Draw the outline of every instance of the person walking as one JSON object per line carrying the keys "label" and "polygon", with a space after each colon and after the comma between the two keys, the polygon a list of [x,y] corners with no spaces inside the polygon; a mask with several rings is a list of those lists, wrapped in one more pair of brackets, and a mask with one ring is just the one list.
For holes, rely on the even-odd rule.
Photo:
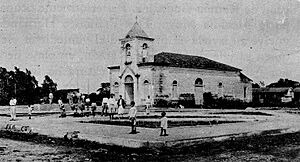
{"label": "person walking", "polygon": [[130,119],[132,129],[130,133],[128,134],[135,134],[137,133],[136,128],[136,118],[137,110],[135,106],[135,102],[133,101],[131,101],[131,107],[129,111],[129,121]]}
{"label": "person walking", "polygon": [[121,115],[123,117],[125,105],[126,105],[125,101],[122,97],[122,95],[118,96],[120,97],[117,103],[118,109],[118,115],[119,119]]}
{"label": "person walking", "polygon": [[16,98],[12,97],[9,103],[10,105],[10,109],[11,121],[15,121],[16,119],[16,106],[17,102]]}

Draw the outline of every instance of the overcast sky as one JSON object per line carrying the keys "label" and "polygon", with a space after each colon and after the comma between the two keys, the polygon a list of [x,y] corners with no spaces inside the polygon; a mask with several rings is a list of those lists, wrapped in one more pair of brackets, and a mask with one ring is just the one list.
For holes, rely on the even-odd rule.
{"label": "overcast sky", "polygon": [[46,73],[62,88],[74,88],[79,87],[84,92],[94,92],[101,83],[109,80],[107,66],[119,64],[120,46],[118,39],[123,38],[135,22],[136,15],[140,25],[149,36],[155,39],[154,51],[157,53],[163,51],[202,56],[240,68],[245,74],[256,82],[263,81],[268,84],[276,81],[280,78],[287,78],[300,81],[300,2],[296,0],[223,0],[200,0],[188,1],[184,0],[134,1],[66,0],[0,0],[0,66],[10,69],[17,66],[24,70],[28,67],[41,83]]}

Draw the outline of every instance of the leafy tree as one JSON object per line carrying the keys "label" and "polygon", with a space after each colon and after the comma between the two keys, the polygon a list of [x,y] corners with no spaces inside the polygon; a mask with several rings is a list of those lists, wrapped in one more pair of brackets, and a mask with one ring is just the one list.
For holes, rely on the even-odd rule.
{"label": "leafy tree", "polygon": [[299,82],[287,79],[280,78],[278,82],[272,83],[267,86],[268,87],[299,87],[300,85],[300,83]]}
{"label": "leafy tree", "polygon": [[48,75],[46,75],[42,84],[41,91],[42,96],[44,97],[48,97],[49,93],[55,93],[53,92],[57,91],[57,84],[55,83],[54,82]]}
{"label": "leafy tree", "polygon": [[15,67],[15,71],[8,71],[4,68],[0,67],[0,104],[3,105],[8,104],[11,97],[14,96],[17,98],[19,104],[23,104],[34,103],[38,98],[39,93],[36,93],[36,89],[38,88],[38,83],[34,76],[32,76],[30,71],[26,68],[26,72],[21,71],[19,68]]}

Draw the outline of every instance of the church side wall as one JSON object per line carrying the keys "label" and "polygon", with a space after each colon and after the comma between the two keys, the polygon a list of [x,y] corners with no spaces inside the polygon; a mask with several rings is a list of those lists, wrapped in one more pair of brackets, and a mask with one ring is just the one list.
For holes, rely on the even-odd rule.
{"label": "church side wall", "polygon": [[[172,84],[175,79],[177,83],[177,91],[178,95],[186,93],[190,93],[195,94],[195,82],[197,78],[201,78],[203,81],[203,88],[204,92],[210,92],[214,94],[218,94],[218,86],[221,81],[223,88],[223,94],[229,96],[236,98],[244,99],[251,102],[252,96],[252,92],[251,83],[243,83],[240,81],[239,72],[217,71],[214,70],[196,69],[180,68],[170,67],[156,67],[153,75],[154,79],[154,96],[159,97],[161,96],[164,97],[168,96],[171,100],[172,92]],[[245,94],[244,95],[244,90],[245,86],[247,88],[246,93],[246,98],[244,98]]]}
{"label": "church side wall", "polygon": [[139,74],[141,74],[139,80],[139,92],[140,90],[139,101],[141,105],[144,105],[145,103],[145,101],[148,95],[153,99],[155,97],[153,96],[154,92],[153,88],[154,88],[153,71],[151,70],[152,68],[152,66],[144,66],[139,68]]}

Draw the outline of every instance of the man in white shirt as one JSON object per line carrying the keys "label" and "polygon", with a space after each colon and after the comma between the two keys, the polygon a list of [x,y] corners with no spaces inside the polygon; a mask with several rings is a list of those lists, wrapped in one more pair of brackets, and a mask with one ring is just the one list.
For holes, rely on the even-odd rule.
{"label": "man in white shirt", "polygon": [[137,133],[136,128],[136,118],[137,110],[135,106],[135,102],[133,101],[131,101],[131,107],[129,111],[129,119],[131,122],[132,129],[130,133],[128,134],[135,134]]}
{"label": "man in white shirt", "polygon": [[[106,116],[107,115],[108,105],[108,99],[106,96],[104,99],[103,97],[102,104],[102,116],[105,115]],[[105,113],[104,114],[104,112],[105,112]]]}
{"label": "man in white shirt", "polygon": [[108,100],[108,105],[110,120],[114,119],[113,118],[113,116],[115,112],[116,105],[116,101],[113,94],[111,94],[110,98]]}
{"label": "man in white shirt", "polygon": [[12,121],[16,120],[16,106],[17,100],[13,97],[12,97],[9,104],[10,104],[10,108],[11,120]]}

